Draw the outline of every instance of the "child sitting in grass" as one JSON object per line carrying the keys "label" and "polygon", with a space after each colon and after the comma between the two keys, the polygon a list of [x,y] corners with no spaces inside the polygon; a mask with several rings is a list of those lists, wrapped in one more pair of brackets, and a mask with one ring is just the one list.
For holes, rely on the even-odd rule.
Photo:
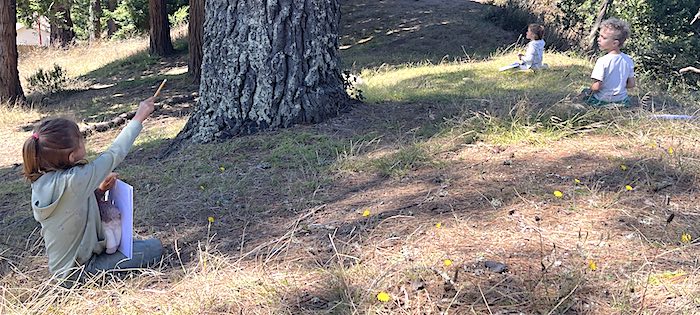
{"label": "child sitting in grass", "polygon": [[545,43],[543,39],[544,33],[544,27],[539,24],[530,24],[525,38],[530,39],[530,41],[527,46],[525,54],[519,54],[518,56],[520,60],[520,70],[529,69],[535,69],[546,68],[545,64],[543,64],[543,58]]}
{"label": "child sitting in grass", "polygon": [[591,75],[593,82],[589,91],[584,91],[586,103],[593,106],[606,106],[612,104],[621,104],[626,107],[630,105],[630,100],[626,90],[635,87],[634,66],[633,61],[631,57],[621,52],[621,48],[628,37],[630,33],[629,25],[625,22],[616,18],[610,18],[601,23],[598,40],[598,44],[601,50],[608,52],[605,56],[601,57],[597,60]]}
{"label": "child sitting in grass", "polygon": [[105,253],[105,231],[101,221],[96,195],[113,188],[117,175],[111,172],[125,157],[142,128],[142,123],[154,110],[154,97],[141,102],[133,118],[114,141],[108,150],[91,162],[86,161],[85,141],[76,123],[71,120],[60,118],[48,119],[39,124],[32,134],[25,142],[23,148],[23,174],[31,183],[31,202],[34,218],[40,223],[48,260],[49,271],[65,286],[69,286],[84,273],[94,274],[102,271],[145,267],[161,260],[162,244],[158,239],[135,240],[132,247],[133,253],[131,260],[119,252],[110,255]]}
{"label": "child sitting in grass", "polygon": [[530,24],[525,37],[531,41],[527,45],[525,54],[518,54],[519,61],[499,69],[501,71],[512,69],[517,69],[521,70],[534,69],[532,70],[547,68],[547,64],[543,64],[543,58],[545,42],[543,39],[544,33],[544,27],[539,24]]}

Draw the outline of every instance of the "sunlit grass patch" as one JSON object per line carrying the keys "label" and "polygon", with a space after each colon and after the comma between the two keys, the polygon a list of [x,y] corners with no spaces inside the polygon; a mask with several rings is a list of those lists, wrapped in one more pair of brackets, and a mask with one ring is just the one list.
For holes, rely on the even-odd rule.
{"label": "sunlit grass patch", "polygon": [[366,85],[361,87],[368,102],[394,101],[398,102],[437,101],[485,99],[503,102],[523,94],[553,103],[567,95],[578,93],[581,87],[589,83],[590,66],[587,62],[556,53],[545,54],[545,61],[550,65],[550,69],[535,72],[529,71],[498,72],[498,68],[517,59],[515,53],[509,53],[484,62],[452,63],[407,65],[402,67],[386,67],[373,70],[365,70],[360,74]]}
{"label": "sunlit grass patch", "polygon": [[109,273],[102,274],[83,285],[73,288],[65,289],[52,283],[52,280],[46,280],[31,287],[10,287],[5,283],[0,281],[0,312],[12,314],[63,313],[75,314],[80,313],[126,313],[130,314],[153,313],[191,314],[212,313],[247,313],[252,310],[266,310],[271,313],[281,310],[288,310],[289,306],[282,304],[285,295],[296,290],[303,285],[306,275],[296,274],[287,270],[282,273],[255,267],[246,267],[221,254],[200,247],[195,263],[178,269],[167,275],[162,269],[150,270],[134,270],[131,276],[123,280]]}
{"label": "sunlit grass patch", "polygon": [[[20,78],[23,80],[30,75],[34,73],[40,68],[47,68],[52,66],[52,64],[46,64],[47,59],[60,66],[67,71],[69,77],[78,77],[100,68],[116,60],[127,58],[143,58],[141,57],[132,57],[148,49],[148,39],[140,38],[124,40],[116,42],[108,41],[96,43],[75,45],[69,49],[53,48],[36,49],[19,55],[19,66]],[[115,49],[115,45],[119,45],[119,49]]]}

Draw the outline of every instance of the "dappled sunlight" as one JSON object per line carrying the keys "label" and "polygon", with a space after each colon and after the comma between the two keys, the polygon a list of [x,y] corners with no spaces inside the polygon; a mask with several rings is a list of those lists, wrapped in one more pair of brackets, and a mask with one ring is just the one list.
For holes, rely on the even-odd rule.
{"label": "dappled sunlight", "polygon": [[[444,59],[450,60],[461,59],[483,58],[499,48],[510,44],[518,38],[511,33],[490,27],[484,16],[491,7],[470,1],[448,1],[438,4],[422,1],[409,2],[356,0],[345,4],[341,15],[342,35],[340,39],[341,59],[345,68],[359,69],[376,67],[385,64],[399,65],[405,63],[414,63],[429,60],[434,63]],[[488,34],[480,30],[489,29]],[[368,42],[363,42],[369,38],[373,39]],[[383,52],[376,56],[377,51]]]}
{"label": "dappled sunlight", "polygon": [[[95,84],[90,88],[73,93],[48,96],[38,109],[0,108],[0,144],[8,149],[0,163],[0,313],[166,313],[285,314],[356,313],[387,314],[634,313],[640,311],[694,313],[700,293],[699,252],[700,128],[695,121],[662,121],[642,108],[607,110],[575,104],[571,96],[590,83],[591,62],[555,51],[544,54],[547,71],[497,71],[515,60],[524,47],[503,49],[518,36],[495,28],[482,18],[489,6],[470,1],[380,1],[354,0],[343,3],[342,58],[360,72],[362,94],[366,99],[336,117],[310,126],[305,124],[204,144],[190,143],[165,156],[196,104],[198,86],[188,77],[184,53],[166,58],[149,57],[143,47],[101,65],[94,64],[69,71]],[[108,274],[69,291],[56,286],[49,278],[40,225],[32,216],[30,185],[21,177],[21,144],[30,135],[20,127],[51,114],[74,114],[82,127],[134,110],[167,77],[158,110],[148,119],[129,154],[115,171],[135,189],[135,233],[142,237],[155,236],[163,241],[165,257],[159,266],[122,275]],[[86,147],[90,160],[108,148],[122,127],[89,134]],[[89,56],[88,48],[76,47],[75,51]]]}

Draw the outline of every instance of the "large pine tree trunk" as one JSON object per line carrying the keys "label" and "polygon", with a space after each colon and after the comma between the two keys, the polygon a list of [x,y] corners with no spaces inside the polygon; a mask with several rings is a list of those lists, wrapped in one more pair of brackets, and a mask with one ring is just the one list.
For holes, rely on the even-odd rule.
{"label": "large pine tree trunk", "polygon": [[172,54],[174,51],[170,35],[170,30],[165,0],[149,0],[150,47],[149,51],[151,55],[166,56]]}
{"label": "large pine tree trunk", "polygon": [[89,13],[91,22],[90,27],[90,41],[92,42],[100,39],[102,31],[101,25],[102,9],[101,4],[101,0],[90,0],[90,6]]}
{"label": "large pine tree trunk", "polygon": [[205,0],[189,0],[189,14],[188,35],[189,43],[188,72],[195,82],[199,82],[201,74],[201,67],[203,55],[202,44],[204,13],[205,8],[204,5]]}
{"label": "large pine tree trunk", "polygon": [[206,1],[206,16],[204,26],[204,50],[199,103],[178,139],[190,139],[195,142],[207,142],[255,132],[262,129],[287,127],[300,123],[315,123],[337,114],[348,107],[349,99],[344,89],[341,77],[338,55],[338,34],[340,13],[338,0],[238,0],[228,1]]}
{"label": "large pine tree trunk", "polygon": [[17,66],[18,60],[18,53],[16,43],[16,0],[0,0],[0,102],[8,101],[12,102],[24,99],[23,91],[20,83]]}
{"label": "large pine tree trunk", "polygon": [[51,14],[50,23],[51,28],[50,35],[50,43],[55,46],[65,47],[70,44],[75,36],[73,29],[73,23],[70,15],[70,11],[72,4],[72,0],[57,0],[52,3],[50,16]]}
{"label": "large pine tree trunk", "polygon": [[[108,37],[110,37],[111,38],[113,34],[117,32],[117,26],[113,18],[112,19],[110,14],[110,18],[107,21],[107,31]],[[107,0],[107,4],[108,10],[112,13],[114,12],[117,6],[117,0]]]}

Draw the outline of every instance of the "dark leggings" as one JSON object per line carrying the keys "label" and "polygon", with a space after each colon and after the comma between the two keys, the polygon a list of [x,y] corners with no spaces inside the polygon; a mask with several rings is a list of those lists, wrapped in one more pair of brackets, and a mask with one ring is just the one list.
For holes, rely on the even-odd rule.
{"label": "dark leggings", "polygon": [[157,239],[152,238],[144,240],[133,240],[133,246],[132,259],[128,259],[125,255],[118,251],[112,254],[103,253],[98,255],[94,255],[85,265],[85,272],[89,274],[96,274],[103,271],[117,271],[138,268],[144,268],[155,265],[161,260],[163,247],[161,242]]}

